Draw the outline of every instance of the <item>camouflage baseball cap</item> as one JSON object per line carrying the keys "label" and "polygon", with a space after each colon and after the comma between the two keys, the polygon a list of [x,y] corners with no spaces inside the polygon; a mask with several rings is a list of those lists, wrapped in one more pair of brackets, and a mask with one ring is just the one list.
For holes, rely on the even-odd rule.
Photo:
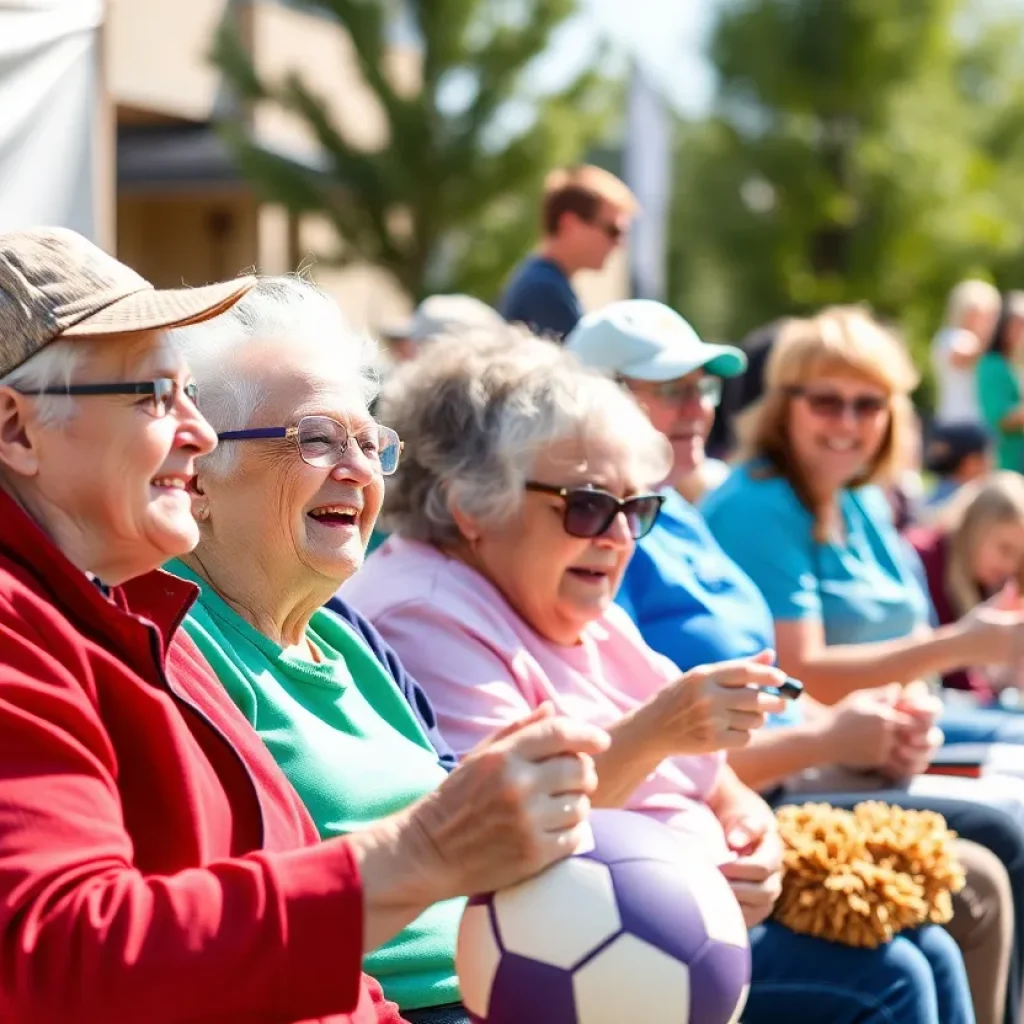
{"label": "camouflage baseball cap", "polygon": [[202,287],[157,291],[152,284],[74,231],[61,228],[39,228],[0,233],[0,376],[4,376],[56,339],[88,338],[182,326],[207,320],[229,308],[256,283],[250,276]]}

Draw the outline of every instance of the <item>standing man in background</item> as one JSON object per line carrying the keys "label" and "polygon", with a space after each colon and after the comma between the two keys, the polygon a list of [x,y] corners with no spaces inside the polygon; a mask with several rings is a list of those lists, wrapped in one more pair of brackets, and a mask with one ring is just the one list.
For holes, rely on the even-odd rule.
{"label": "standing man in background", "polygon": [[579,270],[601,270],[610,255],[625,239],[631,219],[638,211],[638,202],[626,185],[615,176],[597,166],[587,166],[552,171],[545,182],[542,216],[543,239],[539,251],[523,260],[514,271],[498,304],[499,312],[511,323],[521,322],[540,335],[560,340],[574,328],[583,311],[570,279]]}
{"label": "standing man in background", "polygon": [[989,283],[979,280],[964,280],[952,290],[948,299],[946,321],[933,340],[931,354],[937,392],[935,422],[943,425],[967,423],[980,424],[982,420],[978,391],[977,364],[980,357],[988,350],[1001,307],[1001,298],[997,289]]}

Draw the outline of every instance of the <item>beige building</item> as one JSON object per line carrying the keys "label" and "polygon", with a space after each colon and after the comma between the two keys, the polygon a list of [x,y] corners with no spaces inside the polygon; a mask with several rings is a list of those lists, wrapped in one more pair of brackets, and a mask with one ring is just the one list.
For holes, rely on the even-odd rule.
{"label": "beige building", "polygon": [[[333,117],[350,138],[368,147],[387,145],[386,122],[370,90],[363,84],[345,35],[318,16],[299,11],[278,0],[109,0],[102,45],[110,112],[116,126],[116,245],[117,255],[159,285],[196,284],[231,276],[251,267],[270,273],[284,273],[333,250],[336,243],[328,226],[315,217],[294,218],[279,207],[260,202],[237,170],[211,123],[224,109],[217,75],[207,58],[215,29],[228,9],[239,21],[245,42],[261,75],[277,76],[297,68],[314,91],[333,99]],[[372,329],[404,315],[410,304],[389,276],[375,267],[355,265],[340,269],[314,263],[313,277],[340,302],[352,321]],[[256,108],[249,128],[261,147],[316,169],[319,149],[300,124],[278,108]],[[579,284],[585,303],[591,306],[625,295],[626,272],[621,258],[600,275],[585,275]],[[417,53],[397,48],[389,55],[390,71],[406,88],[416,88]]]}

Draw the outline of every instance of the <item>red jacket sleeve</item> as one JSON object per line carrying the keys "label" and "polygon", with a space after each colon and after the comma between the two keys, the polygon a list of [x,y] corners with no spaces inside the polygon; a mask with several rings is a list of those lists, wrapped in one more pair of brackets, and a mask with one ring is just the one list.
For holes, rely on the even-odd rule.
{"label": "red jacket sleeve", "polygon": [[25,626],[8,608],[0,611],[0,1018],[21,1024],[159,1024],[224,1021],[277,1024],[361,1010],[357,1020],[400,1020],[393,1008],[369,1009],[381,999],[379,988],[361,983],[363,904],[357,866],[343,840],[280,853],[262,852],[164,876],[145,876],[133,866],[132,842],[124,824],[109,741],[93,699],[80,678],[89,672],[70,639]]}

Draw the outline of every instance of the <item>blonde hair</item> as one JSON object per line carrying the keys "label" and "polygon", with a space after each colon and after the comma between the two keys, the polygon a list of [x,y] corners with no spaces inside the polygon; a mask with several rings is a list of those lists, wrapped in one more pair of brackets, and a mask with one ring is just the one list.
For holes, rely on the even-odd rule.
{"label": "blonde hair", "polygon": [[946,315],[946,325],[959,326],[968,312],[977,309],[996,311],[1001,307],[1002,300],[998,289],[988,282],[978,279],[970,279],[959,282],[951,291],[947,300]]}
{"label": "blonde hair", "polygon": [[[944,584],[947,596],[958,617],[967,613],[985,598],[976,581],[973,570],[973,560],[980,539],[988,529],[998,524],[1013,522],[1024,525],[1024,477],[1013,471],[1000,471],[985,479],[963,485],[936,518],[935,524],[947,538],[948,552]],[[1024,592],[1024,564],[1016,580]]]}
{"label": "blonde hair", "polygon": [[767,464],[754,472],[783,477],[815,519],[814,539],[823,542],[828,538],[827,505],[814,496],[810,481],[795,458],[789,433],[789,412],[795,390],[819,377],[833,375],[857,377],[884,390],[890,399],[889,420],[883,440],[867,467],[855,478],[847,482],[848,487],[890,482],[899,470],[901,457],[909,448],[907,434],[914,429],[912,405],[909,396],[920,381],[917,372],[899,339],[860,306],[839,306],[827,308],[813,318],[788,320],[782,327],[766,363],[764,396],[740,417],[738,424],[741,458],[757,460]]}

